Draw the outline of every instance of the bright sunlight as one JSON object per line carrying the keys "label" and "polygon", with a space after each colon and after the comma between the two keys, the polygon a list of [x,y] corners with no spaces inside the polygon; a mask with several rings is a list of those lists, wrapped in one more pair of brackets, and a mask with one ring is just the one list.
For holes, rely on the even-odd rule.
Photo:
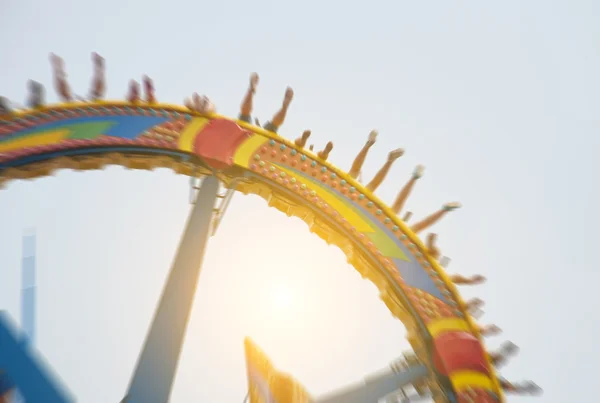
{"label": "bright sunlight", "polygon": [[271,287],[270,294],[270,304],[275,311],[281,312],[289,310],[291,308],[293,301],[293,293],[291,289],[288,285],[279,283],[281,284],[275,284]]}

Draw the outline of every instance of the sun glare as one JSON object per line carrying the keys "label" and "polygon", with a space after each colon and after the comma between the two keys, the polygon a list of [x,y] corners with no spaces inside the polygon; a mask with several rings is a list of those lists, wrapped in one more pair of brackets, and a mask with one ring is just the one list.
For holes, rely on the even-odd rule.
{"label": "sun glare", "polygon": [[275,310],[280,311],[285,311],[291,308],[293,297],[290,288],[285,285],[279,284],[272,287],[270,298],[271,305]]}

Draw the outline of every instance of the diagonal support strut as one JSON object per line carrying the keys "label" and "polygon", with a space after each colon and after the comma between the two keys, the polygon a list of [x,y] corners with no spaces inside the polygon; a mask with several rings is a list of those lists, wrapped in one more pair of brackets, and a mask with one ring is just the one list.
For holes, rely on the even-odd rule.
{"label": "diagonal support strut", "polygon": [[401,370],[384,370],[365,378],[363,382],[357,383],[341,390],[317,399],[316,403],[377,403],[381,399],[395,392],[404,387],[417,382],[427,376],[428,372],[427,368],[421,365],[416,365],[405,368]]}
{"label": "diagonal support strut", "polygon": [[141,352],[126,396],[122,402],[131,403],[165,403],[169,400],[179,359],[207,242],[211,234],[211,226],[213,211],[219,188],[219,180],[214,176],[208,176],[203,179],[196,202],[192,207],[190,215],[161,298],[143,348]]}

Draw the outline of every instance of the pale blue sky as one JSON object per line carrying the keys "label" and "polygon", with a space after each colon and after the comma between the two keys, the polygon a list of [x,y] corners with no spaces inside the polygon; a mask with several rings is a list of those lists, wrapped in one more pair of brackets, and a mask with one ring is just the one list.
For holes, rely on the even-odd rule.
{"label": "pale blue sky", "polygon": [[[597,186],[600,109],[600,3],[593,1],[412,2],[400,1],[225,1],[221,2],[163,1],[0,0],[1,94],[22,102],[29,77],[45,83],[53,102],[48,52],[63,55],[74,91],[87,94],[91,71],[90,51],[98,51],[107,58],[109,98],[123,98],[128,80],[146,73],[154,77],[160,101],[178,103],[193,90],[209,94],[223,114],[235,115],[251,70],[262,74],[256,101],[257,116],[264,122],[277,107],[288,84],[296,89],[296,98],[281,134],[291,139],[309,127],[319,148],[331,139],[337,144],[330,159],[346,170],[372,127],[380,130],[380,138],[367,163],[365,177],[372,176],[391,148],[404,147],[407,151],[377,194],[389,203],[418,162],[428,169],[407,207],[419,217],[456,198],[466,206],[436,227],[443,252],[452,258],[451,271],[486,274],[487,285],[464,291],[465,296],[480,296],[488,303],[483,321],[504,327],[505,335],[490,341],[492,347],[509,338],[523,349],[503,372],[511,380],[532,378],[545,389],[544,402],[594,401],[597,379],[592,374],[600,357],[596,334],[600,329],[597,311],[598,270],[593,266],[600,195]],[[39,347],[82,403],[117,402],[123,395],[187,215],[188,180],[169,171],[145,172],[112,167],[104,171],[78,173],[63,171],[54,177],[11,184],[0,193],[0,307],[19,317],[21,235],[26,227],[38,228]],[[243,400],[246,388],[242,338],[249,334],[267,351],[278,367],[291,372],[316,395],[355,380],[383,366],[407,348],[403,328],[378,299],[376,289],[346,264],[342,253],[309,233],[303,223],[268,208],[260,198],[236,196],[217,236],[210,243],[173,395],[173,402],[234,402]],[[290,291],[290,307],[282,310],[273,306],[273,289]],[[260,228],[261,237],[243,237],[248,228]],[[511,398],[511,402],[532,401],[528,398]]]}

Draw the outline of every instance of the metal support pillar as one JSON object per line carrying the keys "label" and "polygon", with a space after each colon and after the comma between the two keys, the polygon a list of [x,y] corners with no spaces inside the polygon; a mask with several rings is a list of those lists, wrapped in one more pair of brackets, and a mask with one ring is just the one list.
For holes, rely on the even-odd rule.
{"label": "metal support pillar", "polygon": [[21,325],[25,337],[29,343],[34,344],[35,340],[35,317],[36,265],[36,256],[35,252],[36,246],[36,237],[34,233],[33,235],[27,235],[23,237],[22,276],[21,309]]}
{"label": "metal support pillar", "polygon": [[[35,329],[36,277],[36,238],[35,234],[23,236],[22,249],[22,278],[21,301],[21,322],[23,342],[33,345],[35,341]],[[12,403],[22,403],[25,401],[17,389],[12,398]]]}
{"label": "metal support pillar", "polygon": [[[33,343],[35,324],[35,234],[23,236],[22,251],[22,265],[21,269],[22,275],[21,304],[21,322],[22,332],[20,332],[21,343]],[[18,390],[14,390],[14,385],[6,373],[0,376],[0,403],[4,402],[2,396],[8,391],[12,390],[12,398],[9,400],[13,403],[22,403],[24,400]]]}
{"label": "metal support pillar", "polygon": [[206,245],[211,233],[211,222],[219,185],[218,179],[213,176],[206,176],[202,182],[196,202],[192,207],[191,212],[160,301],[131,381],[128,392],[122,402],[133,403],[168,403],[188,322]]}

